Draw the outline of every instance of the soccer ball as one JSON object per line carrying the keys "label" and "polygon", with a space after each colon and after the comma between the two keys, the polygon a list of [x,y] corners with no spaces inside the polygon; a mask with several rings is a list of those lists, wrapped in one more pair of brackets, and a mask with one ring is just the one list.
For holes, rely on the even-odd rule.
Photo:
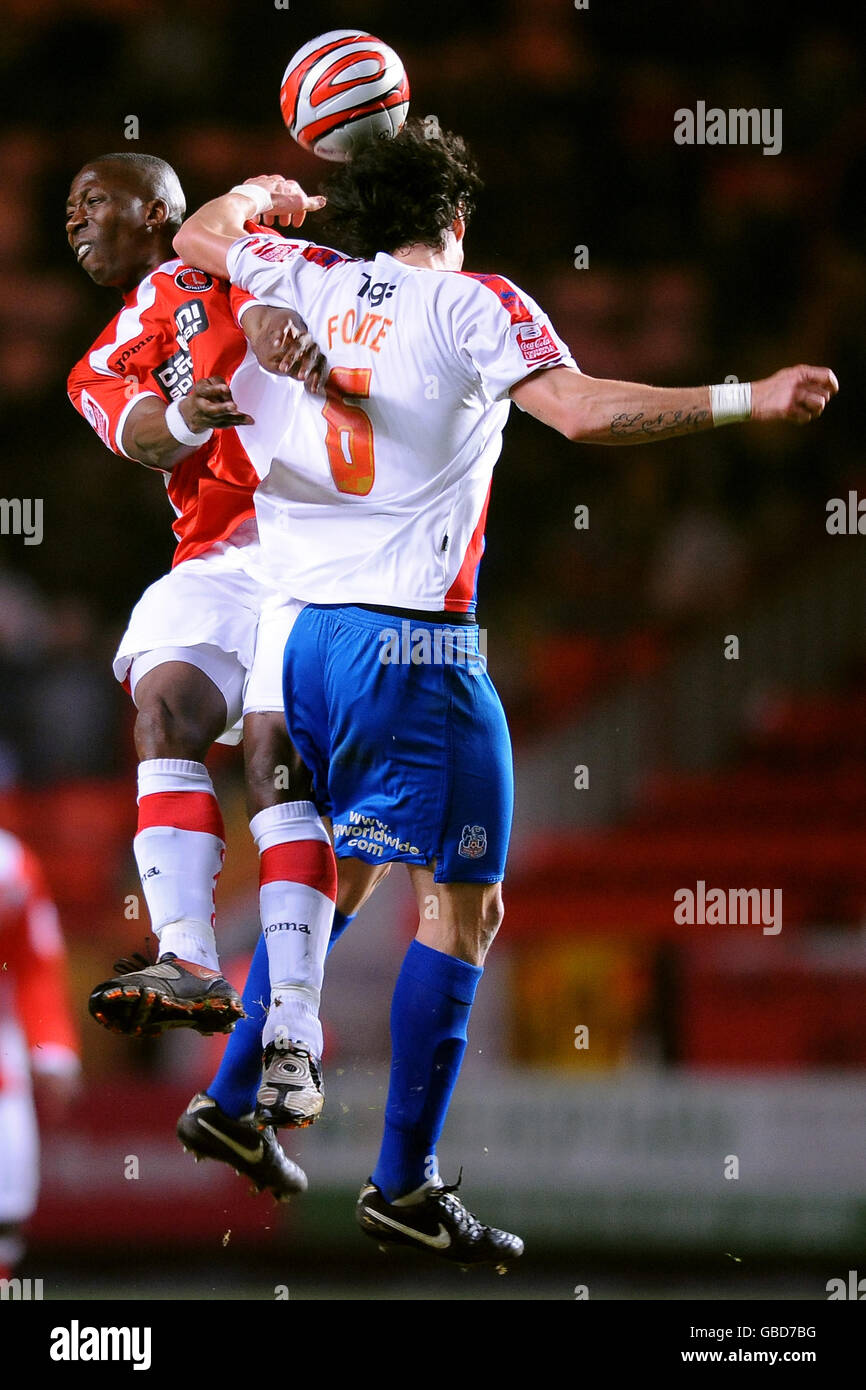
{"label": "soccer ball", "polygon": [[357,30],[334,30],[321,35],[298,50],[289,63],[282,80],[280,102],[283,119],[291,135],[303,147],[328,160],[346,161],[356,143],[374,137],[392,138],[404,125],[409,108],[409,83],[401,60],[394,50],[370,34]]}

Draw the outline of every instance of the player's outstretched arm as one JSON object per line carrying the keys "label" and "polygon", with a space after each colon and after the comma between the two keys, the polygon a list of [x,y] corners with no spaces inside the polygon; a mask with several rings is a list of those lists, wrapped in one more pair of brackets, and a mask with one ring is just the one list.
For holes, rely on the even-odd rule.
{"label": "player's outstretched arm", "polygon": [[261,217],[268,223],[281,222],[297,227],[301,226],[307,213],[321,209],[327,200],[321,196],[308,196],[296,181],[274,175],[252,177],[226,194],[206,204],[184,222],[174,239],[174,249],[186,262],[221,278],[228,278],[226,256],[232,244],[247,234],[244,225],[246,221]]}
{"label": "player's outstretched arm", "polygon": [[167,407],[152,395],[145,396],[131,409],[124,425],[121,442],[126,455],[149,467],[170,473],[174,465],[207,442],[215,428],[227,428],[252,424],[253,418],[240,411],[233,399],[230,388],[222,378],[214,376],[196,381],[188,394]]}
{"label": "player's outstretched arm", "polygon": [[767,378],[753,383],[689,388],[659,388],[636,383],[592,378],[564,365],[539,372],[511,389],[511,397],[521,408],[575,442],[617,445],[643,443],[697,432],[740,420],[781,421],[804,424],[818,417],[839,387],[835,375],[829,368],[801,365],[784,369]]}

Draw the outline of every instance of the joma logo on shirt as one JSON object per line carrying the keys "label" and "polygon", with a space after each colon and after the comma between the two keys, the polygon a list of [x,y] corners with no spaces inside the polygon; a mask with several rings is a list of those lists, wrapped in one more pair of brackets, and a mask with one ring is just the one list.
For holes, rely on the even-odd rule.
{"label": "joma logo on shirt", "polygon": [[309,924],[301,922],[296,922],[278,922],[269,924],[265,929],[265,934],[268,934],[279,931],[295,931],[310,934]]}
{"label": "joma logo on shirt", "polygon": [[111,365],[113,370],[117,372],[121,372],[124,365],[128,360],[139,352],[143,348],[153,341],[156,335],[151,333],[140,339],[133,345],[126,348],[114,361]]}

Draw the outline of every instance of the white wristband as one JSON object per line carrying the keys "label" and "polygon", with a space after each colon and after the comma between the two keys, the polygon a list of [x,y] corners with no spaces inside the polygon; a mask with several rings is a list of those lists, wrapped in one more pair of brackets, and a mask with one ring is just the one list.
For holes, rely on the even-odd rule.
{"label": "white wristband", "polygon": [[749,419],[751,415],[751,383],[728,383],[709,386],[713,422],[716,426]]}
{"label": "white wristband", "polygon": [[232,194],[243,195],[254,203],[257,216],[272,210],[273,204],[270,192],[259,184],[248,183],[234,186],[228,191]]}
{"label": "white wristband", "polygon": [[165,423],[171,435],[181,444],[192,447],[197,447],[208,441],[213,433],[212,427],[200,433],[193,432],[187,425],[180,411],[180,404],[178,400],[174,400],[167,406],[165,414]]}

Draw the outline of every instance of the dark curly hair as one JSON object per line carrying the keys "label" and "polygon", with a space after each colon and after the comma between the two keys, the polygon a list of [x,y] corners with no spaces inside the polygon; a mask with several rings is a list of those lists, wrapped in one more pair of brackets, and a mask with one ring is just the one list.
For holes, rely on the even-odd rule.
{"label": "dark curly hair", "polygon": [[442,248],[445,232],[459,213],[468,221],[481,186],[474,159],[461,136],[430,126],[429,117],[426,123],[412,118],[393,139],[375,139],[356,147],[352,157],[322,187],[328,199],[326,214],[327,239],[351,255],[369,259],[380,251],[391,252],[400,247],[417,243]]}

